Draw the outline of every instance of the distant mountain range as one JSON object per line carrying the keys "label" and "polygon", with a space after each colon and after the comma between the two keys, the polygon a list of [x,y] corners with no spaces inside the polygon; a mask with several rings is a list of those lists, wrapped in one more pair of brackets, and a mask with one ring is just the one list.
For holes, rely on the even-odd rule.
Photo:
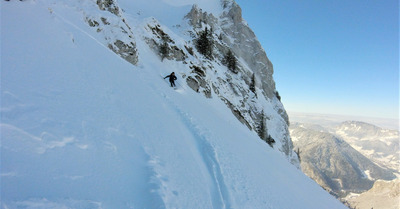
{"label": "distant mountain range", "polygon": [[348,143],[354,148],[372,161],[378,165],[382,167],[387,168],[398,174],[399,174],[400,162],[399,135],[399,131],[393,130],[383,129],[374,125],[362,122],[354,121],[347,121],[337,126],[335,130],[335,134],[340,137]]}
{"label": "distant mountain range", "polygon": [[390,170],[382,168],[360,153],[344,140],[330,133],[323,126],[294,123],[290,127],[291,136],[296,149],[299,150],[299,154],[301,161],[301,167],[304,172],[332,194],[338,197],[344,197],[351,192],[360,193],[368,190],[372,187],[375,180],[380,179],[390,180],[396,177]]}
{"label": "distant mountain range", "polygon": [[376,181],[373,187],[368,191],[359,195],[355,194],[350,195],[345,199],[349,204],[355,208],[360,209],[368,209],[373,208],[377,209],[381,208],[388,209],[396,209],[400,208],[400,180],[397,179],[392,181],[384,181],[380,180]]}

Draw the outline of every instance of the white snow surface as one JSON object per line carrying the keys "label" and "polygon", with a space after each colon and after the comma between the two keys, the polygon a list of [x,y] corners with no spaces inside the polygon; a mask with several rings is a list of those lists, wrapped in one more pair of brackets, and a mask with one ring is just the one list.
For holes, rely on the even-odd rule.
{"label": "white snow surface", "polygon": [[[26,1],[1,1],[1,208],[203,208],[251,208],[270,209],[275,208],[334,209],[347,208],[289,163],[284,154],[271,148],[235,118],[226,105],[217,98],[209,99],[193,91],[178,77],[179,90],[175,91],[160,78],[175,70],[179,72],[181,65],[171,61],[161,62],[138,35],[134,33],[140,60],[138,66],[133,66],[112,52],[97,38],[98,34],[83,21],[82,12],[91,12],[95,1],[30,0]],[[135,1],[120,0],[120,4],[131,21],[146,21],[135,17],[136,13],[129,5],[141,4],[144,12],[150,2],[187,7],[186,1]],[[211,7],[216,1],[207,0],[202,3]],[[153,10],[161,11],[162,5]],[[156,18],[170,15],[165,13]]]}

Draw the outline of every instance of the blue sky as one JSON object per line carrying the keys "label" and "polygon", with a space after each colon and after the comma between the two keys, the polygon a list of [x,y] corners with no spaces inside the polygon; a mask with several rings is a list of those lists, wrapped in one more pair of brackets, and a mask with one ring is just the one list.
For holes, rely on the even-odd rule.
{"label": "blue sky", "polygon": [[274,66],[274,77],[277,89],[282,97],[282,101],[288,111],[299,112],[337,114],[390,118],[399,118],[399,4],[397,0],[337,0],[333,1],[313,0],[302,1],[294,0],[236,0],[242,9],[243,16],[258,38]]}

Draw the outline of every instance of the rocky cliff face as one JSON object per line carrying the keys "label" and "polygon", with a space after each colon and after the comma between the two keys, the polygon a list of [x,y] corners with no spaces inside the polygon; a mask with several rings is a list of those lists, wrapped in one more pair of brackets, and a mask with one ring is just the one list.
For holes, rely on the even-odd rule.
{"label": "rocky cliff face", "polygon": [[[264,95],[271,99],[276,97],[275,83],[272,76],[273,74],[273,66],[259,42],[253,31],[251,29],[243,20],[241,14],[241,8],[234,2],[224,1],[224,6],[227,10],[222,15],[223,20],[221,26],[222,29],[225,34],[222,38],[225,43],[232,48],[235,53],[244,60],[248,67],[256,76],[258,78],[257,87],[263,90]],[[287,115],[281,115],[286,119]]]}
{"label": "rocky cliff face", "polygon": [[[190,67],[194,69],[194,75],[187,78],[188,85],[192,87],[195,91],[203,91],[207,98],[211,96],[210,91],[224,101],[238,119],[249,128],[257,132],[264,141],[266,137],[271,136],[275,141],[279,141],[276,146],[292,160],[296,162],[296,158],[292,150],[293,146],[288,131],[288,117],[282,104],[277,97],[277,92],[275,88],[275,83],[272,76],[273,72],[273,67],[253,32],[248,26],[242,18],[240,7],[233,1],[226,1],[221,1],[223,10],[219,15],[206,13],[199,6],[194,5],[191,10],[185,17],[191,27],[187,32],[196,38],[205,27],[212,31],[213,43],[214,43],[213,54],[213,60],[204,59],[201,55],[196,55],[198,64]],[[218,72],[215,66],[224,64],[224,56],[231,50],[237,59],[237,66],[236,71],[223,70],[225,72]],[[266,130],[259,130],[262,125]],[[250,89],[253,84],[255,89]]]}
{"label": "rocky cliff face", "polygon": [[101,42],[114,52],[131,64],[136,65],[138,62],[138,52],[137,52],[135,39],[131,28],[123,16],[123,13],[117,2],[114,0],[97,0],[96,3],[98,7],[99,11],[95,13],[87,13],[83,11],[83,14],[88,25],[97,31],[98,35],[100,36],[97,40]]}

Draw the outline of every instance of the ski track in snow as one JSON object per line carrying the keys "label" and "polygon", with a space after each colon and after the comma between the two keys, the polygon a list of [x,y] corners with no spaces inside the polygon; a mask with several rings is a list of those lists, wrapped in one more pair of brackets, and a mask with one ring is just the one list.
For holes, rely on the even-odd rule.
{"label": "ski track in snow", "polygon": [[196,140],[196,143],[198,147],[198,150],[208,171],[209,177],[211,179],[212,185],[210,185],[210,191],[213,208],[218,209],[231,209],[231,199],[228,190],[226,186],[217,155],[216,154],[214,147],[210,142],[210,132],[206,130],[202,130],[202,128],[198,126],[191,116],[187,113],[175,103],[168,96],[164,94],[166,101],[179,115],[181,119],[186,125],[188,129]]}

